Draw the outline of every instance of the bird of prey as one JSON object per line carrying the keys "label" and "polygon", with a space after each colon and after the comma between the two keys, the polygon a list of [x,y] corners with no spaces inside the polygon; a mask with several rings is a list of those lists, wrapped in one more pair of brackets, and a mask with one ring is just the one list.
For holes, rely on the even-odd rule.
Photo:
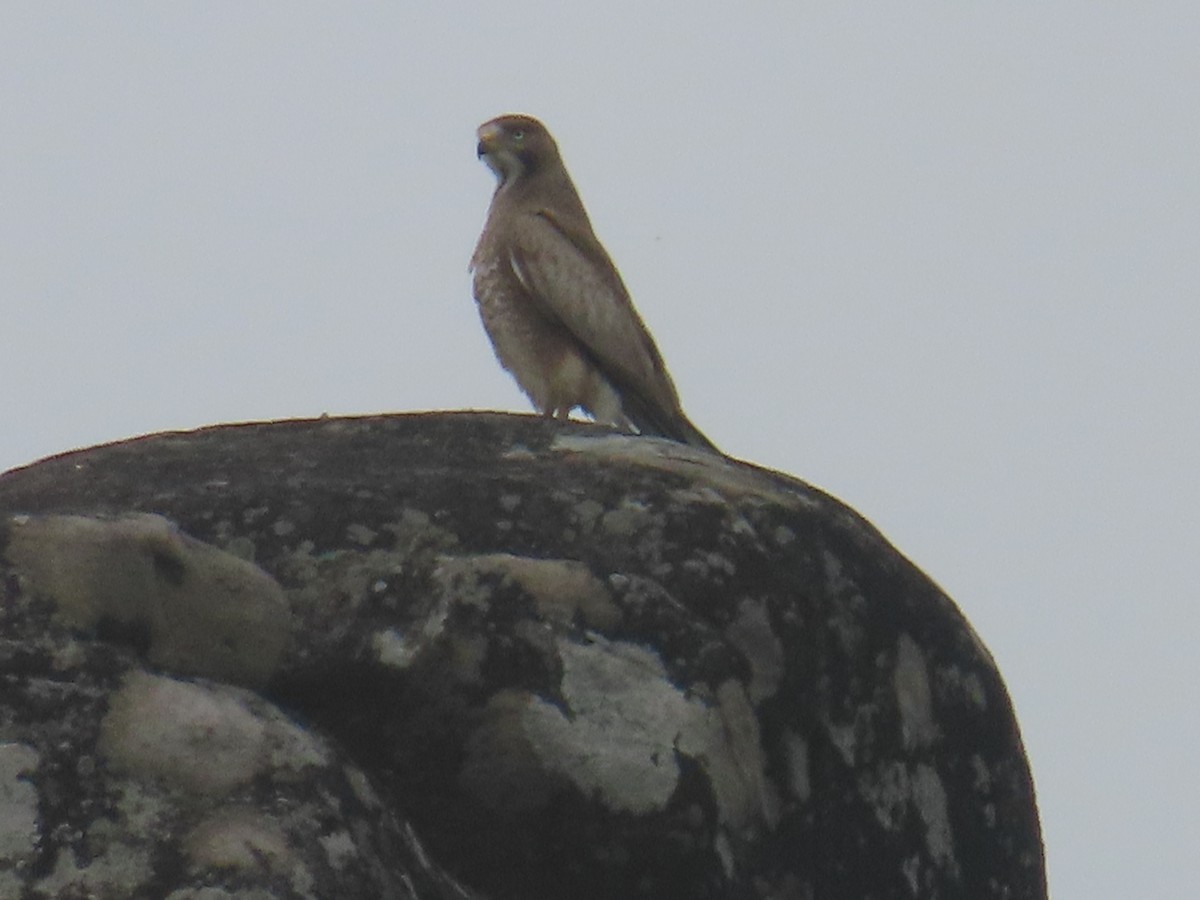
{"label": "bird of prey", "polygon": [[595,235],[586,212],[549,132],[537,119],[522,115],[504,115],[479,126],[477,151],[499,180],[471,264],[474,292],[484,325],[501,365],[510,372],[541,414],[565,419],[576,406],[603,423],[716,451],[715,446],[685,417],[675,388],[654,341],[634,308],[619,273]]}

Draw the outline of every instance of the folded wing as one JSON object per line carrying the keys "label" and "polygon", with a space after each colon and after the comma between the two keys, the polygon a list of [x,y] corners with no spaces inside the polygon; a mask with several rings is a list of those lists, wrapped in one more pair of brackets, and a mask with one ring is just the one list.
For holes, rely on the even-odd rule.
{"label": "folded wing", "polygon": [[512,222],[510,259],[513,271],[545,315],[563,324],[623,396],[628,417],[643,431],[671,435],[670,421],[681,414],[676,391],[658,350],[634,308],[617,271],[607,255],[588,254],[548,211],[542,210]]}

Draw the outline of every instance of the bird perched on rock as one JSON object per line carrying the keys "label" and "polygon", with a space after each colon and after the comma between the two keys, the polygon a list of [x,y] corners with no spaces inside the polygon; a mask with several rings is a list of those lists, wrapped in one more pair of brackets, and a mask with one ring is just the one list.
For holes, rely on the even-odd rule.
{"label": "bird perched on rock", "polygon": [[587,214],[548,130],[536,119],[522,115],[504,115],[479,127],[477,152],[499,179],[483,231],[471,261],[474,290],[483,323],[499,359],[542,415],[565,418],[578,406],[597,421],[714,450],[714,445],[685,417],[675,388],[656,345],[633,306],[620,275],[594,233]]}

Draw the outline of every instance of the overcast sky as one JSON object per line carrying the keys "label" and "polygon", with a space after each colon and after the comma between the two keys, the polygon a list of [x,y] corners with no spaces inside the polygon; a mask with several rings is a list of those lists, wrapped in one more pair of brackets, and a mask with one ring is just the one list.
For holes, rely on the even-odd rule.
{"label": "overcast sky", "polygon": [[6,3],[0,6],[0,471],[70,448],[168,429],[293,416],[468,408],[527,410],[525,399],[494,360],[471,299],[467,264],[495,182],[474,154],[476,125],[500,112],[531,112],[553,131],[596,225],[664,354],[690,417],[725,451],[813,482],[853,505],[954,597],[995,654],[1013,695],[1039,791],[1052,889],[1059,898],[1193,897],[1200,881],[1200,744],[1197,563],[1200,556],[1200,311],[1200,3],[750,3],[606,1],[602,3]]}

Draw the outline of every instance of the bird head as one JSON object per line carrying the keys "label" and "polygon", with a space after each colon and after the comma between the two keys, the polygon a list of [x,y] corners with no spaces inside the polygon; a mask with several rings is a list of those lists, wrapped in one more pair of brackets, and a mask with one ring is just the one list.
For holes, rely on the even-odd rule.
{"label": "bird head", "polygon": [[477,130],[478,143],[477,154],[494,172],[502,185],[521,175],[529,175],[558,158],[557,146],[549,133],[540,121],[529,116],[511,114],[498,117],[483,124]]}

